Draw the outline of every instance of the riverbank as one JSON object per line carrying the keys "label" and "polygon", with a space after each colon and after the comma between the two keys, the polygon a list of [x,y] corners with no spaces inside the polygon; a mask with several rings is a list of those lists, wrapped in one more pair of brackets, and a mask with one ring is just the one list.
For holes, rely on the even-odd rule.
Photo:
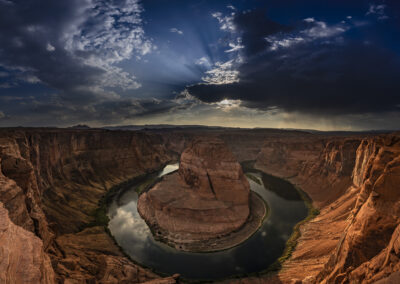
{"label": "riverbank", "polygon": [[[248,177],[255,200],[265,200],[269,206],[259,214],[270,219],[266,221],[261,220],[252,224],[262,224],[261,228],[257,225],[254,234],[237,234],[238,239],[234,240],[230,239],[230,248],[219,251],[216,247],[208,252],[185,252],[181,250],[176,250],[171,247],[155,240],[152,233],[144,221],[139,216],[136,209],[137,199],[137,188],[140,183],[130,188],[135,194],[127,192],[125,197],[121,197],[121,201],[110,216],[118,213],[118,218],[112,217],[114,224],[120,224],[111,230],[123,247],[125,251],[135,262],[148,267],[152,267],[153,271],[166,273],[168,275],[179,272],[183,281],[189,283],[222,281],[226,279],[238,279],[238,277],[261,276],[272,263],[282,255],[285,245],[280,236],[293,234],[293,227],[301,220],[307,216],[307,208],[303,200],[291,184],[287,189],[276,183],[274,189],[264,187],[261,174],[258,170],[252,177]],[[293,200],[293,195],[283,191],[291,192],[298,198]],[[222,243],[225,239],[216,239]],[[289,217],[285,212],[292,212]],[[252,204],[253,209],[258,208]],[[133,226],[131,220],[135,220]],[[215,267],[221,267],[215,271]],[[302,216],[301,219],[295,216]],[[282,220],[281,216],[286,216]]]}
{"label": "riverbank", "polygon": [[[313,206],[312,200],[300,187],[293,184],[287,179],[274,176],[252,167],[251,162],[247,164],[246,170],[246,174],[250,179],[256,180],[256,178],[250,174],[256,172],[261,173],[264,187],[270,187],[271,190],[273,187],[280,188],[289,186],[294,188],[299,196],[303,201],[307,208],[308,212],[307,216],[293,227],[293,231],[289,238],[286,242],[285,248],[281,256],[271,265],[265,270],[256,275],[267,274],[278,271],[282,268],[283,263],[291,257],[292,253],[296,247],[301,236],[300,227],[309,222],[321,213],[319,210]],[[287,196],[288,199],[293,198],[293,196]]]}

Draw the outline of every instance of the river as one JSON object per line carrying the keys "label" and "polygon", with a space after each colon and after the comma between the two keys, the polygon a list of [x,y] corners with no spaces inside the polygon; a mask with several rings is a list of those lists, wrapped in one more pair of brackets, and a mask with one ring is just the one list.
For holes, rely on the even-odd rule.
{"label": "river", "polygon": [[[289,183],[277,178],[269,176],[257,171],[252,171],[252,175],[257,178],[260,184],[248,178],[251,189],[259,194],[267,203],[270,211],[259,230],[250,238],[236,247],[223,251],[208,253],[192,253],[179,251],[164,244],[154,240],[150,230],[137,211],[137,204],[138,196],[135,190],[139,185],[134,185],[124,191],[113,199],[108,207],[109,229],[117,242],[130,257],[135,261],[158,272],[170,274],[179,273],[185,278],[192,279],[214,279],[228,277],[234,275],[258,272],[266,269],[282,255],[287,240],[292,233],[293,227],[307,216],[308,212],[307,207],[295,188]],[[179,164],[167,165],[167,166],[156,174],[160,177],[178,169]]]}

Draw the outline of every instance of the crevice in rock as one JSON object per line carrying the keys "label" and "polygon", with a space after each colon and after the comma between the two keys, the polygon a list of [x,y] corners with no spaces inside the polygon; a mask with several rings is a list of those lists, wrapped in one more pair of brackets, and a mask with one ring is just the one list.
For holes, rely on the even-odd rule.
{"label": "crevice in rock", "polygon": [[216,196],[216,194],[210,178],[208,171],[206,172],[207,174],[207,176],[210,188],[214,196]]}

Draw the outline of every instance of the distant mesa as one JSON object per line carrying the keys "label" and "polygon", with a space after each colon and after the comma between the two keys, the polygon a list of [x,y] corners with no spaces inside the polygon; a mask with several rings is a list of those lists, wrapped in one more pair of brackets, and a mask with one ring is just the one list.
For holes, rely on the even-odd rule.
{"label": "distant mesa", "polygon": [[68,128],[75,129],[88,129],[92,128],[87,125],[83,124],[77,124],[79,125],[75,125]]}
{"label": "distant mesa", "polygon": [[166,176],[150,190],[139,197],[138,208],[140,214],[152,230],[156,239],[163,241],[177,249],[189,251],[212,251],[224,249],[234,246],[245,240],[257,230],[266,212],[265,204],[258,195],[250,191],[250,187],[240,165],[222,140],[215,138],[197,139],[191,142],[181,155],[179,171]]}

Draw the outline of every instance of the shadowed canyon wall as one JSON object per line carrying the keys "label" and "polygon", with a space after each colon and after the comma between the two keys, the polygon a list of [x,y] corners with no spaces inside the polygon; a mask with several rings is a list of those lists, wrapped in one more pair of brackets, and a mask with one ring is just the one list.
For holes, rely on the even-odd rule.
{"label": "shadowed canyon wall", "polygon": [[[1,130],[0,135],[0,200],[8,210],[10,220],[21,229],[16,232],[30,242],[40,243],[32,253],[39,255],[29,266],[37,265],[36,272],[40,270],[41,282],[46,283],[54,274],[48,272],[47,258],[43,258],[43,262],[39,263],[39,256],[45,252],[50,256],[56,279],[69,279],[77,281],[107,281],[116,283],[122,281],[141,282],[157,278],[155,274],[139,267],[125,257],[101,226],[81,230],[95,219],[93,215],[102,196],[114,185],[157,169],[170,160],[175,158],[173,154],[166,150],[160,136],[156,135],[133,132],[94,130],[85,131],[73,130]],[[13,255],[26,253],[24,246],[14,246],[10,247],[6,245],[1,248]],[[19,277],[14,263],[4,264],[9,277]]]}

